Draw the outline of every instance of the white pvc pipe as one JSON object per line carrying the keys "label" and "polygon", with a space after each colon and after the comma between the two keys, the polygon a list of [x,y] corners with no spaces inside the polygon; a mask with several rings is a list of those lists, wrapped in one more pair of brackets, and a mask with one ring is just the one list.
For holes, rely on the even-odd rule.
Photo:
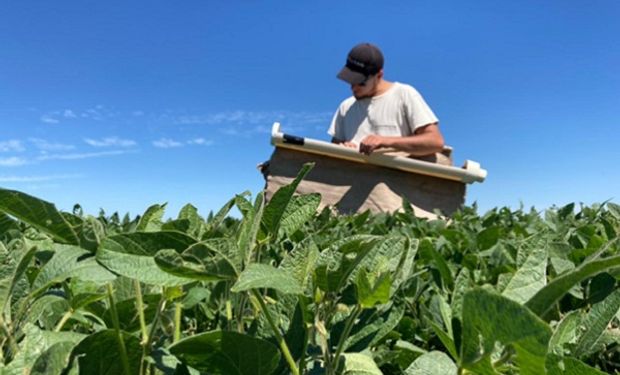
{"label": "white pvc pipe", "polygon": [[291,149],[343,159],[380,166],[462,182],[466,183],[483,182],[487,175],[487,171],[481,168],[480,164],[471,160],[467,160],[462,168],[451,166],[447,166],[400,156],[396,156],[377,153],[373,153],[369,155],[361,154],[357,150],[328,142],[312,139],[285,135],[284,133],[280,132],[280,123],[275,122],[272,127],[271,142],[274,146],[278,147]]}

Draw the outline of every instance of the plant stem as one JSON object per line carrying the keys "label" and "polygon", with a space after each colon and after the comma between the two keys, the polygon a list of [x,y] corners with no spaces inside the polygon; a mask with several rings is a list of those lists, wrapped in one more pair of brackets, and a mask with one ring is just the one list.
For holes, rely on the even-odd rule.
{"label": "plant stem", "polygon": [[116,332],[119,345],[121,360],[124,372],[127,375],[131,375],[127,353],[124,341],[122,334],[120,330],[120,325],[118,315],[116,308],[115,301],[113,295],[112,285],[109,282],[107,285],[108,295],[113,323]]}
{"label": "plant stem", "polygon": [[237,325],[237,331],[240,333],[244,333],[243,318],[243,314],[245,310],[245,306],[247,302],[247,296],[245,293],[240,296],[240,298],[238,302],[238,310],[236,315]]}
{"label": "plant stem", "polygon": [[165,298],[162,292],[162,297],[159,302],[157,309],[156,314],[152,321],[151,326],[150,332],[146,336],[146,338],[142,348],[142,355],[140,365],[140,369],[139,374],[147,373],[151,373],[150,368],[150,366],[144,367],[146,363],[146,358],[150,353],[150,349],[152,342],[156,329],[159,317],[161,313],[165,307]]}
{"label": "plant stem", "polygon": [[174,320],[175,330],[173,339],[173,343],[179,341],[181,336],[181,326],[182,306],[183,306],[181,302],[176,302],[175,305],[175,311]]}
{"label": "plant stem", "polygon": [[136,300],[138,313],[140,325],[142,338],[141,339],[141,345],[145,345],[147,341],[148,337],[148,333],[146,325],[145,317],[144,312],[144,305],[143,301],[141,288],[140,281],[134,279],[134,287],[136,296]]}
{"label": "plant stem", "polygon": [[303,348],[301,353],[301,357],[299,361],[299,367],[300,375],[302,375],[305,373],[305,369],[306,365],[305,366],[307,347],[308,349],[308,344],[310,333],[310,328],[306,327],[306,336],[304,342]]}
{"label": "plant stem", "polygon": [[152,344],[159,319],[161,314],[165,308],[166,304],[166,299],[162,294],[162,298],[159,302],[155,317],[153,319],[147,342],[144,348],[145,350],[145,354],[143,357],[150,353],[150,348]]}
{"label": "plant stem", "polygon": [[252,292],[257,299],[273,331],[277,341],[280,346],[282,352],[290,368],[293,375],[299,375],[299,370],[294,360],[286,343],[267,308],[262,296],[257,290],[253,289]]}
{"label": "plant stem", "polygon": [[336,366],[331,370],[335,370],[338,365],[338,361],[341,354],[344,349],[344,344],[350,333],[355,321],[358,317],[362,310],[361,305],[357,304],[354,308],[346,323],[345,328],[339,340],[337,348],[332,362],[333,366]]}
{"label": "plant stem", "polygon": [[63,316],[57,325],[54,330],[56,332],[60,332],[65,323],[68,321],[73,314],[73,310],[70,308]]}
{"label": "plant stem", "polygon": [[301,352],[301,356],[298,362],[299,366],[300,375],[304,375],[306,368],[306,363],[305,365],[306,358],[306,354],[308,346],[312,328],[312,326],[307,325],[304,318],[306,307],[306,302],[303,296],[298,296],[298,303],[300,306],[302,318],[302,323],[305,328],[305,334],[304,339],[303,348]]}
{"label": "plant stem", "polygon": [[[11,353],[10,357],[14,357],[18,350],[18,346],[9,328],[6,324],[2,316],[0,316],[0,327],[9,343],[10,355]],[[6,357],[2,359],[6,360]],[[4,347],[4,345],[1,346]]]}

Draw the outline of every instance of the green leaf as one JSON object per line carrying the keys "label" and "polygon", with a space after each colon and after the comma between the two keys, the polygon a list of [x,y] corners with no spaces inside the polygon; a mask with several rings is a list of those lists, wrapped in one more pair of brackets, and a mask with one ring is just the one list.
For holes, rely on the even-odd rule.
{"label": "green leaf", "polygon": [[443,256],[435,249],[435,246],[432,240],[428,238],[423,239],[419,246],[421,255],[431,259],[432,262],[431,265],[438,270],[441,276],[443,283],[449,290],[453,289],[454,285],[454,279],[450,268],[447,262]]}
{"label": "green leaf", "polygon": [[373,358],[361,353],[343,353],[342,355],[344,367],[342,373],[344,375],[381,375],[383,374],[378,367]]}
{"label": "green leaf", "polygon": [[492,226],[481,231],[477,236],[477,243],[480,250],[485,250],[489,249],[497,243],[501,237],[502,232],[501,228],[496,226]]}
{"label": "green leaf", "polygon": [[162,230],[162,218],[165,212],[166,203],[163,204],[155,204],[149,207],[141,217],[136,228],[136,231],[141,232],[154,232]]}
{"label": "green leaf", "polygon": [[102,292],[100,293],[81,293],[74,295],[71,299],[71,308],[74,310],[78,310],[85,307],[94,302],[99,301],[106,298],[107,295]]}
{"label": "green leaf", "polygon": [[[116,313],[118,317],[120,329],[127,332],[136,332],[140,327],[139,314],[136,296],[128,299],[121,301],[115,303]],[[158,303],[163,298],[161,294],[144,294],[142,297],[144,309],[143,312],[146,322],[151,322],[157,312]],[[114,317],[112,309],[109,306],[103,313],[99,314],[107,327],[112,327],[114,324]]]}
{"label": "green leaf", "polygon": [[603,300],[609,295],[616,289],[616,278],[608,273],[604,272],[599,274],[593,278],[591,280],[588,287],[588,296],[587,303],[592,304],[597,303]]}
{"label": "green leaf", "polygon": [[205,225],[205,232],[211,232],[216,230],[224,220],[235,203],[235,198],[232,198],[219,210],[217,214],[208,220]]}
{"label": "green leaf", "polygon": [[452,326],[452,317],[453,317],[450,305],[448,304],[443,295],[439,294],[435,294],[431,299],[430,310],[431,314],[430,318],[434,319],[434,321],[447,329],[447,332],[450,337],[453,337]]}
{"label": "green leaf", "polygon": [[280,354],[277,348],[267,341],[234,332],[224,331],[214,331],[200,334],[178,341],[169,348],[170,352],[178,358],[181,362],[202,372],[217,375],[265,375],[272,374],[279,362]]}
{"label": "green leaf", "polygon": [[[90,335],[80,342],[73,350],[71,355],[72,361],[77,358],[79,369],[81,374],[113,375],[125,374],[121,358],[121,352],[119,348],[119,340],[115,330],[109,329],[100,331]],[[125,332],[121,331],[121,335],[124,342],[129,366],[129,370],[131,374],[138,374],[142,355],[142,347],[138,338]]]}
{"label": "green leaf", "polygon": [[355,280],[356,274],[362,268],[364,260],[377,244],[379,242],[379,238],[372,236],[361,235],[352,237],[335,244],[329,249],[322,252],[317,260],[315,271],[316,282],[319,287],[325,291],[334,292],[339,291],[347,285]]}
{"label": "green leaf", "polygon": [[26,324],[23,330],[24,334],[24,339],[20,344],[20,348],[13,359],[3,370],[3,375],[21,375],[25,373],[29,373],[35,364],[40,355],[57,343],[68,342],[73,345],[82,339],[85,335],[72,332],[54,332],[44,331],[32,324]]}
{"label": "green leaf", "polygon": [[546,361],[547,375],[605,375],[606,373],[589,366],[582,362],[574,358],[568,357],[562,357],[553,355],[549,355]]}
{"label": "green leaf", "polygon": [[178,220],[188,220],[189,224],[188,232],[192,237],[200,239],[204,233],[205,227],[204,221],[202,217],[198,213],[197,208],[190,204],[186,204],[180,211],[178,216]]}
{"label": "green leaf", "polygon": [[549,343],[549,353],[560,355],[564,355],[564,345],[570,343],[575,343],[579,335],[578,331],[582,321],[583,312],[580,310],[573,310],[566,315],[560,322],[555,329]]}
{"label": "green leaf", "polygon": [[269,265],[263,264],[250,264],[241,274],[236,282],[230,290],[234,292],[240,292],[253,289],[266,288],[274,289],[285,294],[302,294],[303,290],[296,279],[289,273],[284,270],[275,268]]}
{"label": "green leaf", "polygon": [[574,203],[570,203],[558,210],[558,218],[563,221],[570,215],[572,215],[574,210],[575,205]]}
{"label": "green leaf", "polygon": [[[401,237],[393,243],[394,249],[398,249],[402,242],[403,249],[402,247],[401,257],[397,267],[393,270],[395,275],[390,293],[394,294],[398,288],[411,278],[414,269],[413,264],[418,248],[420,242],[416,239],[410,239],[406,237]],[[392,254],[391,252],[385,256],[391,257],[398,254]],[[397,259],[397,256],[393,257]]]}
{"label": "green leaf", "polygon": [[155,262],[154,257],[144,256],[137,256],[129,254],[107,251],[99,251],[97,257],[98,261],[109,269],[118,274],[130,278],[135,279],[147,284],[162,286],[175,286],[187,284],[192,281],[191,279],[176,277],[160,269]]}
{"label": "green leaf", "polygon": [[[237,208],[241,214],[245,217],[248,213],[249,212],[253,210],[253,206],[250,200],[251,195],[249,191],[247,191],[241,194],[237,194],[234,199],[234,202]],[[248,197],[246,200],[246,196]]]}
{"label": "green leaf", "polygon": [[611,202],[607,202],[606,205],[608,210],[616,219],[620,219],[620,205]]}
{"label": "green leaf", "polygon": [[244,216],[238,235],[237,243],[239,252],[239,257],[248,263],[256,244],[256,239],[258,231],[259,231],[264,208],[264,193],[260,192],[256,197],[254,206],[249,206]]}
{"label": "green leaf", "polygon": [[43,232],[48,234],[61,243],[79,245],[79,239],[78,235],[74,229],[61,214],[52,203],[39,199],[21,192],[10,190],[0,188],[0,210],[9,214],[24,222],[29,224]]}
{"label": "green leaf", "polygon": [[599,273],[607,271],[611,269],[620,267],[620,254],[606,258],[593,260],[584,263],[574,270],[557,277],[536,293],[526,304],[529,309],[539,316],[543,316],[554,306],[556,302],[576,284]]}
{"label": "green leaf", "polygon": [[180,254],[175,250],[169,249],[159,250],[155,257],[156,264],[164,271],[173,275],[196,280],[207,281],[230,280],[236,278],[236,272],[233,265],[224,257],[219,254],[214,254],[210,257],[205,259],[198,259],[192,255]]}
{"label": "green leaf", "polygon": [[49,286],[63,281],[69,278],[77,278],[81,280],[93,282],[100,285],[113,281],[117,276],[96,262],[95,258],[91,252],[76,246],[68,245],[54,244],[54,254],[51,260],[46,263],[38,274],[31,287],[34,294],[45,291]]}
{"label": "green leaf", "polygon": [[583,327],[585,327],[585,331],[581,334],[573,351],[572,355],[579,358],[584,357],[592,353],[596,348],[597,341],[601,338],[608,325],[620,308],[620,289],[616,289],[613,293],[608,296],[605,300],[594,305],[585,317],[582,322]]}
{"label": "green leaf", "polygon": [[[395,329],[403,317],[405,312],[405,308],[404,304],[397,304],[392,306],[384,305],[379,309],[371,310],[365,310],[361,315],[358,321],[354,326],[348,338],[346,339],[344,347],[346,351],[361,351],[367,348],[375,345],[393,330]],[[335,343],[340,338],[332,333],[332,339]]]}
{"label": "green leaf", "polygon": [[32,247],[28,251],[24,252],[20,259],[15,263],[11,262],[8,264],[3,264],[4,269],[2,271],[7,273],[10,277],[0,280],[0,313],[4,312],[6,306],[10,299],[17,284],[26,271],[32,260],[36,252],[36,247]]}
{"label": "green leaf", "polygon": [[181,302],[184,309],[191,309],[199,303],[204,300],[206,300],[210,297],[211,293],[209,289],[197,286],[190,289],[185,296]]}
{"label": "green leaf", "polygon": [[177,277],[161,270],[155,262],[154,257],[159,250],[166,249],[172,249],[180,253],[196,241],[185,234],[177,232],[137,232],[107,237],[103,240],[97,252],[97,260],[106,267],[116,273],[149,284],[163,286],[175,286],[189,283],[191,279]]}
{"label": "green leaf", "polygon": [[183,254],[199,259],[206,259],[204,258],[213,254],[219,254],[223,257],[229,260],[229,261],[234,268],[237,275],[243,267],[243,260],[237,245],[233,238],[209,238],[188,248]]}
{"label": "green leaf", "polygon": [[[307,327],[307,323],[312,318],[308,312],[307,301],[303,296],[298,297],[286,296],[286,298],[293,298],[297,301],[288,330],[285,335],[284,339],[290,350],[292,356],[296,361],[300,359],[303,354],[305,354],[309,340],[309,331]],[[284,361],[280,361],[280,367],[286,366]]]}
{"label": "green leaf", "polygon": [[30,375],[49,375],[62,374],[64,369],[69,363],[71,352],[75,345],[75,343],[64,341],[52,345],[39,356],[34,363]]}
{"label": "green leaf", "polygon": [[489,358],[495,348],[495,343],[498,341],[504,345],[512,345],[517,353],[516,362],[519,366],[521,374],[529,374],[536,375],[544,373],[544,360],[547,352],[547,348],[551,335],[551,329],[528,309],[516,302],[482,288],[475,288],[465,294],[463,304],[463,323],[461,357],[462,367],[473,369],[473,365],[485,358]]}
{"label": "green leaf", "polygon": [[434,322],[430,321],[431,327],[444,346],[448,351],[453,358],[458,358],[458,353],[453,339],[448,333],[444,332],[440,326]]}
{"label": "green leaf", "polygon": [[309,283],[314,267],[319,256],[319,251],[314,241],[309,243],[302,243],[297,246],[290,252],[285,255],[284,258],[278,267],[294,277],[302,288],[305,289]]}
{"label": "green leaf", "polygon": [[94,253],[98,246],[101,238],[105,237],[105,230],[101,222],[95,218],[89,216],[89,217],[84,218],[67,213],[61,212],[61,214],[66,221],[72,226],[78,237],[79,246],[88,250]]}
{"label": "green leaf", "polygon": [[318,193],[314,193],[292,197],[283,214],[280,222],[279,235],[291,236],[296,230],[300,228],[315,215],[321,201],[321,195]]}
{"label": "green leaf", "polygon": [[44,320],[54,320],[54,322],[46,327],[53,328],[53,324],[56,324],[60,317],[55,315],[53,311],[59,306],[63,307],[63,311],[66,311],[70,307],[66,299],[60,296],[53,294],[45,294],[38,298],[28,306],[28,310],[24,316],[19,319],[30,324],[40,324],[46,326]]}
{"label": "green leaf", "polygon": [[473,284],[470,274],[470,270],[464,267],[458,274],[456,279],[454,288],[452,294],[451,305],[451,309],[453,317],[461,320],[463,298],[466,292],[467,291],[472,288]]}
{"label": "green leaf", "polygon": [[178,219],[176,220],[171,220],[161,225],[161,230],[164,231],[176,231],[185,233],[189,235],[192,235],[188,233],[190,225],[190,221],[186,219]]}
{"label": "green leaf", "polygon": [[3,212],[0,212],[0,233],[4,233],[11,229],[18,229],[17,224],[18,223],[14,220],[8,215]]}
{"label": "green leaf", "polygon": [[525,303],[546,285],[547,252],[545,248],[537,248],[532,251],[523,264],[512,277],[503,291],[502,295],[515,301],[521,303]]}
{"label": "green leaf", "polygon": [[375,273],[389,272],[396,276],[395,281],[390,289],[391,296],[395,292],[402,282],[409,278],[410,270],[403,269],[407,265],[411,265],[416,248],[417,242],[409,242],[406,237],[394,235],[383,238],[365,235],[356,235],[336,243],[329,249],[320,254],[315,271],[316,282],[320,288],[326,291],[339,291],[356,281],[358,273],[363,269]]}
{"label": "green leaf", "polygon": [[292,183],[282,187],[274,194],[268,204],[266,205],[262,220],[264,226],[267,234],[277,235],[282,218],[300,182],[310,171],[313,167],[315,163],[306,163],[302,168]]}
{"label": "green leaf", "polygon": [[416,359],[404,372],[405,375],[457,375],[457,367],[450,357],[444,353],[439,351],[432,351],[427,353],[426,353]]}
{"label": "green leaf", "polygon": [[358,303],[364,308],[371,308],[378,304],[386,304],[390,299],[391,278],[389,273],[383,273],[376,277],[372,274],[367,273],[363,268],[358,274],[355,285],[357,294]]}

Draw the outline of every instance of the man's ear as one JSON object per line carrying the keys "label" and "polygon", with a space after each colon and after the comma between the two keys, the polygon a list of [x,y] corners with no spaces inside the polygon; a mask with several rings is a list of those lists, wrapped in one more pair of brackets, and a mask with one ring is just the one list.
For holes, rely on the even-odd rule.
{"label": "man's ear", "polygon": [[383,79],[384,72],[382,68],[377,74],[377,76],[379,80]]}

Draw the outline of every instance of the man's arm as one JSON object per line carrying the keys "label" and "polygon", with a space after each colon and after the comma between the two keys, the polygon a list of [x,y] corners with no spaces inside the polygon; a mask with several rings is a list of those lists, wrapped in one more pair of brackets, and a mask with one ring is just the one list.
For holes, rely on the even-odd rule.
{"label": "man's arm", "polygon": [[374,151],[380,148],[392,148],[409,153],[413,156],[423,156],[433,154],[437,152],[441,152],[444,146],[444,140],[437,123],[433,123],[417,128],[414,134],[410,136],[400,137],[372,135],[367,136],[361,143],[359,147],[360,151],[365,154],[370,154]]}

